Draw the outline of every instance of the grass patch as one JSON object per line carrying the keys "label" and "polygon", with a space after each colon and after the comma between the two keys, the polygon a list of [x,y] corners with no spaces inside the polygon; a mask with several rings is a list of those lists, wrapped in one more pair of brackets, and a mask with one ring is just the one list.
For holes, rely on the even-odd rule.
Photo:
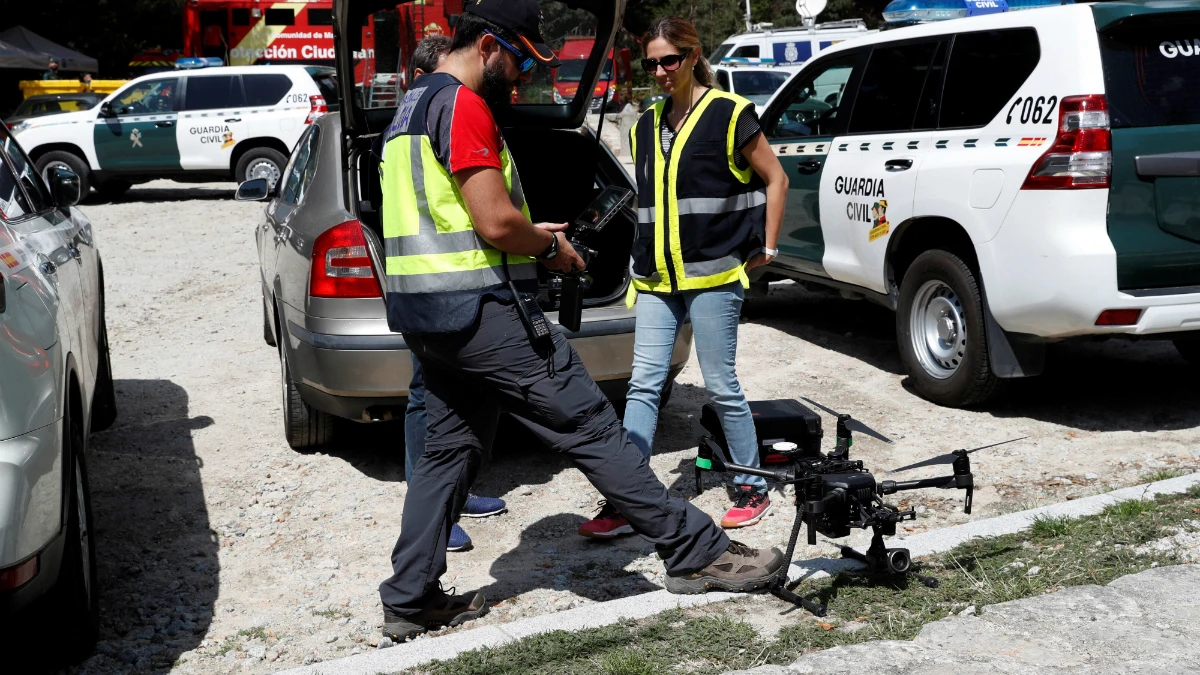
{"label": "grass patch", "polygon": [[1065,516],[1050,516],[1040,515],[1035,517],[1031,525],[1029,532],[1033,537],[1041,539],[1064,536],[1069,533],[1073,522],[1072,518]]}
{"label": "grass patch", "polygon": [[322,617],[332,621],[352,616],[351,613],[341,608],[332,608],[324,610],[313,610],[312,615]]}
{"label": "grass patch", "polygon": [[1101,516],[1107,516],[1113,518],[1134,518],[1153,511],[1157,508],[1157,501],[1137,499],[1132,499],[1112,504],[1108,506],[1102,511]]}
{"label": "grass patch", "polygon": [[[1200,503],[1200,485],[1186,493],[1112,505],[1100,514],[1073,520],[1043,516],[1028,530],[1017,534],[972,540],[947,553],[921,560],[921,573],[938,578],[939,588],[931,589],[914,580],[905,587],[844,576],[802,584],[797,591],[828,604],[829,616],[819,621],[799,609],[783,616],[784,625],[773,638],[763,638],[750,623],[726,615],[739,606],[725,603],[687,610],[674,610],[646,619],[576,632],[556,631],[527,638],[503,647],[467,652],[452,660],[434,662],[406,672],[436,675],[499,675],[513,673],[552,675],[638,675],[654,673],[714,674],[766,664],[787,664],[806,652],[878,639],[905,640],[914,638],[924,625],[973,605],[977,607],[1046,593],[1081,584],[1105,584],[1118,577],[1177,560],[1165,554],[1136,555],[1132,548],[1170,534],[1169,528],[1194,518]],[[753,610],[778,614],[783,607],[776,603]]]}
{"label": "grass patch", "polygon": [[268,635],[262,627],[255,627],[250,629],[243,629],[238,631],[237,635],[251,639],[255,639],[268,640]]}
{"label": "grass patch", "polygon": [[1142,475],[1145,482],[1155,482],[1179,477],[1187,474],[1190,472],[1177,468],[1160,468]]}

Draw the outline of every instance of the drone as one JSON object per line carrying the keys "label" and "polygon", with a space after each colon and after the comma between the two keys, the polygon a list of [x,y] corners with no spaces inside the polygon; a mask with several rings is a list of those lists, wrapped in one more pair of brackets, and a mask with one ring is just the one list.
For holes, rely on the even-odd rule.
{"label": "drone", "polygon": [[937,588],[937,579],[916,573],[908,549],[886,547],[884,536],[895,536],[897,523],[916,519],[916,509],[903,510],[884,501],[882,497],[904,491],[934,488],[966,490],[964,512],[971,514],[974,486],[970,462],[971,453],[1029,438],[1022,437],[969,449],[960,449],[886,472],[890,475],[925,467],[951,465],[951,475],[907,481],[877,480],[859,460],[849,459],[854,433],[861,433],[893,446],[894,442],[860,421],[802,396],[804,401],[837,418],[834,450],[823,454],[821,447],[823,435],[820,415],[794,399],[749,402],[759,440],[761,468],[732,464],[717,410],[710,402],[703,407],[700,423],[704,431],[699,443],[695,474],[697,494],[703,492],[703,474],[707,471],[761,476],[780,485],[794,485],[796,514],[785,555],[789,563],[768,585],[769,592],[818,616],[825,616],[827,607],[794,593],[786,587],[788,566],[792,562],[801,527],[807,524],[807,543],[815,546],[817,533],[833,539],[849,536],[852,528],[873,530],[872,542],[865,553],[843,545],[841,556],[861,562],[866,569],[846,574],[892,581],[914,578],[931,588]]}

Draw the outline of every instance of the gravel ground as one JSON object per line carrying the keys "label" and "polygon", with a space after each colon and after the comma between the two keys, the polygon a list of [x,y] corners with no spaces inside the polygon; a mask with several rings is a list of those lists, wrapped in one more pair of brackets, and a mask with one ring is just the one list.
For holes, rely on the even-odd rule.
{"label": "gravel ground", "polygon": [[[404,497],[401,429],[395,423],[356,429],[335,447],[304,455],[290,450],[282,438],[278,364],[274,349],[262,343],[257,264],[252,232],[262,206],[232,202],[232,184],[191,186],[161,181],[133,188],[118,204],[85,204],[105,259],[109,328],[120,416],[112,429],[92,436],[90,448],[103,623],[98,652],[75,672],[264,672],[375,648],[381,618],[375,587],[387,573]],[[1013,384],[998,403],[976,411],[946,410],[929,404],[906,390],[893,336],[893,316],[884,309],[779,283],[742,328],[739,373],[752,400],[806,395],[855,415],[898,441],[893,448],[861,436],[853,450],[872,467],[889,468],[953,449],[1028,435],[1030,440],[975,455],[977,492],[974,516],[961,514],[961,493],[929,491],[910,497],[922,518],[905,529],[918,531],[1141,482],[1151,474],[1196,470],[1199,413],[1187,367],[1168,343],[1104,343],[1052,351],[1046,376]],[[650,547],[637,536],[600,544],[574,535],[600,496],[560,458],[510,432],[499,439],[493,463],[482,472],[476,491],[509,500],[510,513],[464,524],[476,547],[451,557],[446,586],[484,588],[497,607],[477,624],[498,623],[650,590],[660,585],[661,568]],[[686,367],[660,425],[653,467],[677,494],[695,499],[691,466],[695,450],[695,418],[706,394],[695,362]],[[735,535],[752,545],[784,544],[792,520],[784,498],[773,492],[777,508],[761,525]],[[728,506],[721,489],[709,489],[695,503],[716,517]],[[800,555],[831,555],[837,549],[824,541]]]}

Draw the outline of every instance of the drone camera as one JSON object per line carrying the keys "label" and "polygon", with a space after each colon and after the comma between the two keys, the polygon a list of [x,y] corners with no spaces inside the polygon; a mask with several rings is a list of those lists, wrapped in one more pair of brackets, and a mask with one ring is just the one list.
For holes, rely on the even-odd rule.
{"label": "drone camera", "polygon": [[912,562],[910,554],[907,549],[887,549],[886,554],[886,558],[888,569],[894,574],[903,574],[911,570]]}

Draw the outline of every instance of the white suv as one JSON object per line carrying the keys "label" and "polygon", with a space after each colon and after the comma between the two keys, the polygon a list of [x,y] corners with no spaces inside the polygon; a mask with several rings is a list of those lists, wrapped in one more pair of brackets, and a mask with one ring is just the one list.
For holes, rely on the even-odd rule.
{"label": "white suv", "polygon": [[985,401],[1004,379],[1040,374],[1047,343],[1082,336],[1145,336],[1172,339],[1186,358],[1200,357],[1200,352],[1200,221],[1200,60],[1189,58],[1200,50],[1200,2],[1186,0],[1168,3],[1112,2],[1054,7],[930,23],[867,35],[824,51],[788,82],[762,116],[764,131],[790,177],[790,194],[776,262],[752,275],[761,280],[783,276],[833,287],[880,303],[897,311],[896,332],[903,362],[918,393],[938,403],[959,406]]}
{"label": "white suv", "polygon": [[238,181],[265,177],[274,186],[296,141],[310,123],[329,110],[321,90],[304,66],[243,66],[158,73],[136,78],[91,110],[26,120],[12,128],[45,177],[56,165],[68,168],[80,177],[83,196],[91,185],[110,196],[122,193],[130,184],[167,176]]}

